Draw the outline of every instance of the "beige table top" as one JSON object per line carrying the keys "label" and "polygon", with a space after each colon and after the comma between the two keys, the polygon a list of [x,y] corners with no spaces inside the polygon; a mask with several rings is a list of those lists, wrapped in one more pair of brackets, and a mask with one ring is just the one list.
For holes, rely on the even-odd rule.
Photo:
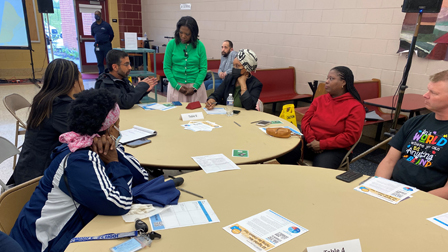
{"label": "beige table top", "polygon": [[[163,238],[154,241],[150,247],[141,251],[254,251],[224,231],[223,227],[239,221],[268,209],[272,210],[309,230],[308,232],[274,249],[273,251],[304,251],[306,247],[353,239],[360,239],[363,252],[382,252],[445,251],[448,243],[448,232],[425,219],[448,211],[448,201],[421,191],[415,193],[412,198],[395,205],[353,190],[366,176],[348,184],[334,178],[343,171],[311,167],[262,164],[264,165],[241,165],[241,170],[237,170],[208,174],[202,171],[191,172],[182,176],[186,181],[181,187],[201,195],[208,201],[220,220],[218,223],[159,231]],[[134,230],[133,223],[125,223],[120,216],[97,216],[77,236],[94,236],[112,232],[125,232]],[[66,251],[106,251],[125,240],[106,240],[71,244]],[[180,202],[200,199],[182,192]],[[143,220],[149,224],[148,219]]]}
{"label": "beige table top", "polygon": [[[275,124],[275,126],[282,126],[287,125],[297,129],[294,125],[276,116],[269,114],[252,110],[249,111],[241,108],[234,108],[240,110],[240,114],[229,117],[225,115],[209,115],[201,108],[193,110],[187,110],[185,102],[183,105],[167,111],[146,111],[136,105],[131,110],[121,110],[120,119],[120,129],[123,130],[131,128],[136,125],[152,129],[157,131],[157,136],[151,138],[151,143],[135,148],[125,147],[127,152],[135,156],[142,165],[165,169],[169,168],[180,169],[199,169],[199,165],[190,157],[215,154],[223,154],[237,164],[245,164],[258,163],[278,157],[292,150],[300,141],[299,137],[294,136],[286,139],[271,137],[262,132],[257,125],[250,123],[259,120],[280,120],[284,124]],[[182,113],[202,112],[205,120],[197,120],[214,122],[222,126],[209,132],[195,132],[185,129],[181,125],[188,123],[179,119]],[[249,150],[249,158],[232,157],[232,149]],[[234,123],[239,123],[241,127]]]}

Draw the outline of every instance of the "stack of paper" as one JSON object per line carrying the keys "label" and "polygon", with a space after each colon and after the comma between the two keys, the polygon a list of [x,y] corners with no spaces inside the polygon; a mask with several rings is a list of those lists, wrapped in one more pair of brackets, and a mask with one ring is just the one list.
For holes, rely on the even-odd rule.
{"label": "stack of paper", "polygon": [[151,103],[153,104],[138,104],[138,106],[139,106],[146,110],[159,110],[164,111],[172,109],[176,107],[175,105],[171,103],[161,104],[155,103]]}
{"label": "stack of paper", "polygon": [[216,154],[212,155],[209,155],[192,157],[195,162],[207,173],[211,173],[229,170],[233,170],[240,169],[237,165],[224,155],[222,154]]}
{"label": "stack of paper", "polygon": [[188,124],[180,125],[184,127],[184,129],[194,131],[192,132],[203,131],[212,131],[213,129],[223,127],[213,122],[207,121],[190,121]]}
{"label": "stack of paper", "polygon": [[360,185],[354,188],[356,190],[372,196],[383,200],[393,204],[397,204],[410,196],[419,190],[416,188],[390,180],[376,176],[369,179]]}
{"label": "stack of paper", "polygon": [[122,136],[121,140],[120,138],[120,143],[125,144],[132,141],[146,137],[154,136],[158,133],[156,131],[146,128],[135,125],[134,126],[134,127],[130,129],[120,131]]}

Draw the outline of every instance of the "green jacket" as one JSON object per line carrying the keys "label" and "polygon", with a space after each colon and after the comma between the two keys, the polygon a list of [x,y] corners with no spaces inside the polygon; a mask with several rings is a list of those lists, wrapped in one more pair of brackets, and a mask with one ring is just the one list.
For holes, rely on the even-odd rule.
{"label": "green jacket", "polygon": [[[164,72],[172,87],[178,90],[180,89],[182,84],[194,83],[193,88],[199,89],[203,82],[207,71],[207,59],[205,45],[199,40],[196,48],[193,48],[192,44],[181,44],[183,43],[176,44],[175,39],[171,39],[167,45],[163,64]],[[186,56],[185,50],[187,52]]]}

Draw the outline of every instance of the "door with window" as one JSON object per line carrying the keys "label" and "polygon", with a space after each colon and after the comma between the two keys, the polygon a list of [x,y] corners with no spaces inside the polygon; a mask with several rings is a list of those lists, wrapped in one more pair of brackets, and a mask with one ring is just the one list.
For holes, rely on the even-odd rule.
{"label": "door with window", "polygon": [[103,1],[95,2],[87,0],[76,0],[75,3],[77,21],[78,33],[79,50],[81,70],[82,73],[98,73],[97,62],[96,56],[94,50],[94,44],[95,40],[91,33],[91,25],[95,20],[94,15],[95,11],[101,11],[102,19],[110,24],[107,8],[108,0]]}

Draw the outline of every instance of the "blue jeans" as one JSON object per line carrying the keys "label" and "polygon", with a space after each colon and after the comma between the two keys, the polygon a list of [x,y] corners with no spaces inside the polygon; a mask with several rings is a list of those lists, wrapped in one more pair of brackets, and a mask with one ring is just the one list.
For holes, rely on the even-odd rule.
{"label": "blue jeans", "polygon": [[[212,89],[213,87],[213,80],[211,79],[206,81],[205,80],[204,84],[206,88],[206,90]],[[215,91],[222,82],[222,79],[215,79]]]}

